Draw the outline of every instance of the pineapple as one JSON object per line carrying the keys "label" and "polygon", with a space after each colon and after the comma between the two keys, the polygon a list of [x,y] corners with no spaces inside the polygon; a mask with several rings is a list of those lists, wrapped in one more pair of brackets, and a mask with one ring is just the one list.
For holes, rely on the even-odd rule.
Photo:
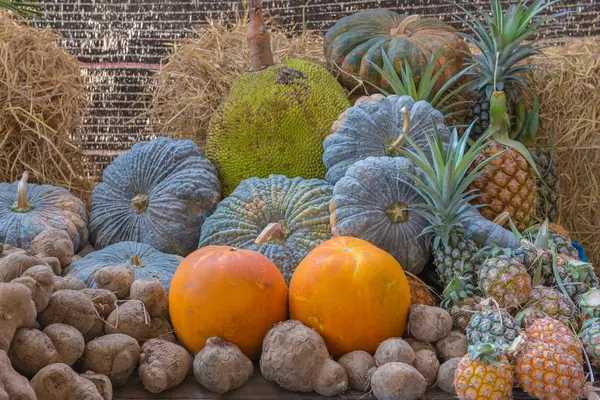
{"label": "pineapple", "polygon": [[581,315],[584,319],[595,318],[600,318],[600,288],[593,288],[580,296],[578,305],[581,313]]}
{"label": "pineapple", "polygon": [[594,318],[585,322],[579,334],[579,336],[592,366],[596,370],[600,370],[600,319]]}
{"label": "pineapple", "polygon": [[[598,286],[599,282],[592,264],[560,255],[557,258],[556,269],[562,285],[574,302],[578,303],[581,296],[590,289]],[[551,286],[557,286],[559,283],[556,276],[552,274]]]}
{"label": "pineapple", "polygon": [[520,241],[519,247],[515,250],[514,254],[515,258],[525,266],[533,278],[533,285],[535,286],[547,283],[553,273],[553,253],[550,248],[550,232],[548,228],[548,221],[546,220],[539,228],[535,238],[530,235],[522,236],[515,228],[513,231]]}
{"label": "pineapple", "polygon": [[516,313],[515,320],[518,326],[522,328],[526,328],[532,324],[539,319],[546,317],[548,315],[535,308],[528,307]]}
{"label": "pineapple", "polygon": [[484,296],[494,298],[500,307],[511,310],[517,308],[522,304],[526,302],[532,289],[531,279],[525,267],[515,259],[505,254],[498,254],[490,257],[485,260],[482,267],[479,272],[479,287]]}
{"label": "pineapple", "polygon": [[583,363],[583,356],[581,344],[578,340],[576,335],[571,329],[561,322],[555,319],[548,317],[543,317],[530,324],[525,330],[526,340],[552,344],[555,347],[561,347],[570,355],[580,363]]}
{"label": "pineapple", "polygon": [[[573,245],[568,233],[562,226],[551,223],[549,224],[550,234],[550,248],[552,248],[558,253],[574,259],[579,259],[579,254],[577,250]],[[531,236],[532,240],[535,241],[541,228],[541,225],[534,225],[524,232],[525,235]]]}
{"label": "pineapple", "polygon": [[557,290],[552,288],[541,286],[537,286],[533,288],[526,306],[527,307],[540,311],[546,315],[558,320],[570,327],[578,327],[577,310],[570,300],[564,294]]}
{"label": "pineapple", "polygon": [[559,198],[558,194],[559,184],[559,177],[552,149],[540,147],[532,147],[528,149],[540,173],[541,178],[536,179],[539,191],[538,214],[554,222],[558,220],[558,205]]}
{"label": "pineapple", "polygon": [[487,400],[491,399],[498,400],[508,400],[512,398],[514,376],[512,366],[502,350],[491,344],[480,344],[470,349],[469,353],[462,358],[457,366],[455,374],[455,387],[458,398],[462,400]]}
{"label": "pineapple", "polygon": [[486,310],[473,314],[466,329],[467,343],[471,346],[488,343],[496,345],[499,348],[507,347],[517,338],[520,333],[520,329],[513,318],[508,312],[500,310]]}
{"label": "pineapple", "polygon": [[464,276],[456,275],[450,282],[444,291],[444,301],[442,301],[441,306],[447,309],[453,320],[453,330],[458,330],[464,333],[470,321],[472,315],[482,310],[481,302],[482,298],[472,293],[476,290],[473,284],[470,276]]}
{"label": "pineapple", "polygon": [[410,275],[406,275],[408,281],[411,298],[411,305],[416,305],[420,304],[430,306],[436,306],[435,300],[430,290],[427,285],[420,280]]}

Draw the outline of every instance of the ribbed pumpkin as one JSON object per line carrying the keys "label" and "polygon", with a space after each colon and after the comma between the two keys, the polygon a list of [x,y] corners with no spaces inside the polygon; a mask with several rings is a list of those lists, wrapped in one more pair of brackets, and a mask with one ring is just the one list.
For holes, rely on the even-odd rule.
{"label": "ribbed pumpkin", "polygon": [[0,242],[24,249],[30,249],[34,238],[41,232],[51,228],[59,229],[67,232],[70,236],[76,250],[84,247],[88,243],[87,211],[82,201],[63,188],[47,185],[27,184],[28,173],[24,172],[22,180],[12,184],[0,183]]}
{"label": "ribbed pumpkin", "polygon": [[103,181],[94,189],[92,197],[92,210],[90,216],[90,239],[95,249],[101,249],[111,244],[123,241],[132,241],[145,243],[160,251],[185,256],[196,249],[203,221],[213,210],[220,198],[220,187],[215,168],[205,157],[196,144],[188,140],[173,140],[165,138],[158,138],[148,143],[139,143],[134,145],[131,150],[116,158],[111,165],[104,170]]}
{"label": "ribbed pumpkin", "polygon": [[[348,74],[341,74],[340,79],[347,87],[351,88],[357,85],[357,80],[350,76],[358,76],[362,80],[387,89],[386,82],[369,63],[371,62],[381,67],[383,63],[381,51],[385,51],[393,62],[399,74],[404,62],[408,63],[417,78],[421,76],[425,66],[432,53],[441,52],[436,73],[443,65],[448,64],[436,86],[440,87],[462,69],[463,59],[469,50],[464,40],[457,34],[456,30],[439,19],[422,17],[417,15],[402,15],[386,9],[373,9],[355,13],[339,20],[324,36],[324,53],[330,67],[336,71],[338,67]],[[366,89],[374,92],[375,88],[367,84]]]}
{"label": "ribbed pumpkin", "polygon": [[149,280],[158,279],[165,287],[168,291],[171,283],[171,279],[183,257],[175,255],[162,253],[148,245],[143,243],[129,242],[123,242],[111,245],[101,250],[93,252],[81,259],[74,262],[63,271],[63,276],[75,277],[84,281],[91,287],[96,287],[94,276],[96,271],[105,267],[123,267],[134,271],[135,279],[142,279]]}
{"label": "ribbed pumpkin", "polygon": [[275,324],[287,319],[287,287],[281,274],[275,265],[267,258],[259,253],[225,246],[207,246],[191,254],[182,262],[173,278],[169,298],[169,307],[172,323],[178,339],[191,352],[196,353],[204,347],[207,339],[216,336],[235,344],[251,359],[256,359],[260,356],[263,338]]}
{"label": "ribbed pumpkin", "polygon": [[349,237],[335,237],[323,243],[313,250],[300,264],[295,272],[290,285],[290,318],[297,320],[314,329],[323,337],[331,354],[336,357],[355,350],[374,352],[382,341],[392,337],[401,337],[404,331],[410,306],[410,294],[409,287],[405,274],[396,260],[386,252],[363,240]]}
{"label": "ribbed pumpkin", "polygon": [[428,235],[417,237],[428,225],[427,219],[407,209],[413,204],[423,202],[421,197],[410,185],[414,182],[409,176],[421,174],[408,159],[400,157],[370,157],[356,163],[349,168],[345,176],[336,183],[330,205],[332,231],[335,236],[349,236],[361,238],[390,253],[406,271],[417,274],[422,271],[430,256]]}
{"label": "ribbed pumpkin", "polygon": [[343,177],[349,167],[357,161],[371,156],[376,157],[386,156],[393,157],[399,156],[398,149],[404,147],[413,148],[399,132],[405,131],[411,139],[421,148],[427,148],[427,135],[433,136],[435,127],[439,131],[445,146],[448,142],[450,137],[450,131],[444,123],[444,116],[425,101],[415,102],[411,97],[394,95],[385,97],[379,94],[361,98],[350,108],[345,111],[332,126],[331,133],[324,141],[323,146],[324,150],[323,161],[328,170],[325,179],[333,184]]}
{"label": "ribbed pumpkin", "polygon": [[325,181],[315,179],[305,180],[301,178],[290,179],[282,175],[272,175],[267,179],[251,178],[243,181],[232,194],[220,203],[213,214],[207,219],[202,229],[199,247],[211,245],[225,245],[259,252],[267,256],[280,270],[288,283],[298,263],[316,246],[331,237],[331,231],[329,223],[329,203],[331,199],[333,186]]}

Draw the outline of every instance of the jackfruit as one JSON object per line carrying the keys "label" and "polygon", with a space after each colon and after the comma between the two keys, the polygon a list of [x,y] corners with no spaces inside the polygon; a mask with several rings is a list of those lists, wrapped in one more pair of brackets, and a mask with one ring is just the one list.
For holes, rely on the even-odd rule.
{"label": "jackfruit", "polygon": [[231,193],[241,181],[253,177],[265,178],[272,174],[282,174],[292,178],[299,176],[305,179],[325,177],[326,169],[322,161],[323,148],[321,144],[340,114],[350,106],[345,91],[331,74],[323,67],[305,60],[290,59],[266,68],[246,73],[232,86],[229,96],[212,117],[207,143],[206,154],[217,168],[225,196]]}

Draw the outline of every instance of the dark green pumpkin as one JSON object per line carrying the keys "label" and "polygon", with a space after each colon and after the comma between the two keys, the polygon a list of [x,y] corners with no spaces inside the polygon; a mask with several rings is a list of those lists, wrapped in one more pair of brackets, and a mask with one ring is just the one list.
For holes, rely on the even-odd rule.
{"label": "dark green pumpkin", "polygon": [[[469,49],[464,41],[451,26],[438,19],[421,17],[417,15],[407,16],[384,9],[373,9],[355,13],[339,20],[324,36],[324,53],[330,68],[334,69],[339,68],[347,74],[340,74],[340,80],[348,87],[356,87],[357,81],[351,76],[357,76],[364,81],[370,82],[385,89],[387,85],[369,62],[382,66],[382,49],[386,52],[394,64],[399,74],[405,61],[409,64],[416,78],[420,77],[428,60],[432,54],[441,51],[436,72],[444,65],[448,64],[436,85],[438,89],[448,80],[461,70],[465,54]],[[375,88],[366,84],[367,91],[376,92]]]}

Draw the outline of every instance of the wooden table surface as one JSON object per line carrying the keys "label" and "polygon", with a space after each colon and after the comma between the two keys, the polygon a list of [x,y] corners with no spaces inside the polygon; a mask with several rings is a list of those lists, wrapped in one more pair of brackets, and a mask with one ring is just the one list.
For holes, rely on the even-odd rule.
{"label": "wooden table surface", "polygon": [[[122,387],[114,390],[114,400],[136,400],[145,399],[154,400],[158,399],[167,400],[214,400],[218,399],[239,400],[321,400],[326,398],[314,393],[300,393],[285,391],[273,383],[268,381],[261,376],[259,371],[255,369],[255,373],[251,381],[239,389],[221,396],[207,391],[196,382],[192,376],[188,376],[180,386],[160,394],[153,394],[145,392],[137,376],[132,377],[129,383]],[[374,395],[353,391],[349,391],[340,396],[331,397],[332,399],[359,400],[376,400]],[[439,400],[453,399],[454,397],[433,388],[425,395],[424,400]],[[514,394],[514,400],[520,400],[533,399],[519,391]]]}

